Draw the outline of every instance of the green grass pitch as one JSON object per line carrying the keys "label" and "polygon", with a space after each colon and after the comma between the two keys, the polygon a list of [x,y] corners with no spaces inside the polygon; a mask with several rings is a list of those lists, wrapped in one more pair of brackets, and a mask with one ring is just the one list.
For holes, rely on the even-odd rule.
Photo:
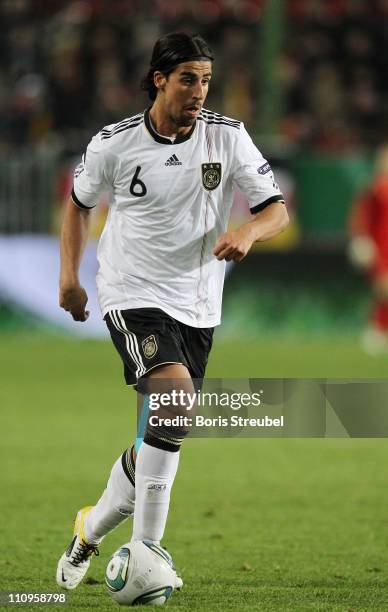
{"label": "green grass pitch", "polygon": [[[175,485],[164,544],[169,548],[186,584],[182,592],[174,594],[166,608],[170,610],[226,611],[355,611],[388,610],[388,449],[386,440],[313,439],[305,440],[290,439],[200,440],[186,440]],[[3,335],[0,340],[0,391],[2,446],[0,589],[36,592],[56,591],[54,576],[57,560],[70,539],[73,517],[77,508],[95,501],[104,486],[111,463],[130,442],[134,431],[134,394],[123,385],[121,365],[110,343],[72,340],[48,336],[14,337]],[[241,377],[386,377],[386,358],[369,358],[361,354],[355,341],[338,338],[314,339],[298,343],[267,338],[261,343],[216,340],[208,369],[208,376]],[[94,558],[86,583],[70,594],[68,607],[46,606],[23,607],[32,610],[119,610],[106,592],[103,583],[104,570],[110,554],[130,537],[131,526],[129,520],[103,542],[100,558]]]}

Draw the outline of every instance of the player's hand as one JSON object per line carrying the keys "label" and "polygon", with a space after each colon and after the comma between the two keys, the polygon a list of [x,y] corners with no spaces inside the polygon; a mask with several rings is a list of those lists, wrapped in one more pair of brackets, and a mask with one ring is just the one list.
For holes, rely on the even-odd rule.
{"label": "player's hand", "polygon": [[227,232],[223,234],[217,239],[213,252],[219,261],[223,260],[239,262],[246,256],[250,249],[253,241],[248,232],[240,228],[239,230]]}
{"label": "player's hand", "polygon": [[85,309],[88,299],[87,293],[83,287],[79,285],[68,285],[66,286],[61,286],[59,296],[59,304],[61,308],[70,313],[75,321],[86,321],[88,318],[90,313]]}

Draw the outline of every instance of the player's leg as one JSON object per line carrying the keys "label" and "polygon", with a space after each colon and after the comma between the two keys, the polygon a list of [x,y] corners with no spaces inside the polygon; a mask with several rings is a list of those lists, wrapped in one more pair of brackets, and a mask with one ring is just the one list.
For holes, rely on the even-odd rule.
{"label": "player's leg", "polygon": [[[71,589],[77,586],[88,570],[91,555],[98,552],[97,547],[105,535],[117,526],[131,514],[135,508],[133,540],[149,540],[159,544],[164,532],[169,508],[171,490],[177,470],[179,459],[180,443],[187,431],[181,428],[147,427],[144,440],[137,455],[133,446],[122,454],[114,464],[105,490],[95,506],[80,510],[77,517],[73,541],[60,560],[57,571],[57,583],[64,588]],[[174,379],[174,390],[194,393],[190,374],[185,366],[176,364],[157,367],[149,373],[150,383],[157,384],[153,388],[165,393],[172,390],[171,379]],[[165,407],[168,416],[179,415],[179,407],[184,412],[185,406]],[[176,588],[180,588],[183,584],[181,578],[177,575]]]}
{"label": "player's leg", "polygon": [[[175,403],[164,405],[163,414],[159,411],[154,414],[155,418],[163,420],[161,424],[152,426],[148,423],[144,439],[136,458],[136,500],[132,540],[149,540],[156,543],[160,543],[164,533],[169,508],[171,491],[178,467],[181,443],[188,432],[187,424],[170,426],[164,426],[164,420],[178,416],[187,417],[185,401]],[[149,375],[148,384],[151,393],[166,393],[171,395],[171,391],[193,394],[194,388],[189,371],[185,366],[178,364],[161,366],[151,371]]]}
{"label": "player's leg", "polygon": [[[126,519],[133,511],[135,496],[134,476],[135,466],[135,452],[132,446],[118,458],[113,466],[106,488],[95,506],[82,508],[77,514],[72,541],[60,559],[57,568],[57,583],[64,588],[71,589],[77,586],[87,572],[92,554],[98,554],[98,545],[104,536]],[[113,311],[105,319],[114,344],[123,360],[125,377],[127,384],[135,384],[142,374],[146,373],[147,367],[156,368],[159,362],[165,363],[180,360],[182,356],[177,346],[169,342],[170,334],[169,330],[174,321],[164,313],[156,309],[134,309],[126,311]],[[146,342],[150,337],[158,350],[154,352],[150,351],[150,342],[146,347]],[[142,435],[138,435],[135,444],[139,447]],[[145,334],[148,324],[153,335]],[[139,327],[141,333],[135,333]]]}
{"label": "player's leg", "polygon": [[[89,543],[99,544],[105,536],[133,513],[135,501],[135,445],[139,445],[141,438],[140,433],[134,445],[129,448],[118,458],[113,466],[106,488],[101,497],[85,518],[85,535]],[[152,322],[153,337],[159,340],[157,319],[158,313],[151,308],[145,313],[143,309],[124,311],[112,311],[105,318],[113,342],[124,363],[124,376],[127,384],[131,385],[136,383],[142,373],[146,371],[147,365],[141,352],[141,344],[144,338],[139,332],[140,328],[144,332],[149,324],[148,315]],[[142,402],[146,403],[148,399],[142,395]],[[143,412],[147,412],[145,405]]]}
{"label": "player's leg", "polygon": [[[56,577],[58,585],[68,589],[76,588],[86,573],[90,564],[91,556],[98,553],[98,546],[107,534],[133,514],[135,501],[135,444],[124,451],[115,462],[111,470],[106,487],[96,504],[79,510],[76,517],[72,541],[58,562]],[[138,431],[137,440],[140,440],[141,431]]]}
{"label": "player's leg", "polygon": [[133,514],[135,505],[135,472],[136,454],[140,447],[143,438],[148,412],[148,396],[139,394],[139,401],[141,402],[140,421],[135,442],[119,456],[112,468],[106,488],[97,503],[92,507],[85,517],[84,532],[86,538],[89,543],[98,545],[106,535]]}
{"label": "player's leg", "polygon": [[85,507],[78,511],[74,527],[73,538],[69,546],[60,558],[57,568],[56,579],[58,584],[64,588],[69,589],[75,589],[88,570],[92,554],[98,554],[98,546],[104,536],[126,519],[133,513],[135,492],[134,481],[131,477],[134,471],[133,447],[123,453],[113,465],[105,490],[95,506]]}
{"label": "player's leg", "polygon": [[105,536],[122,522],[133,514],[135,502],[135,468],[134,445],[123,452],[113,465],[105,490],[96,504],[90,511],[85,518],[84,532],[86,539],[89,543],[99,544]]}
{"label": "player's leg", "polygon": [[140,403],[140,418],[135,442],[120,455],[113,466],[108,480],[106,488],[97,503],[92,507],[85,517],[84,532],[86,538],[89,543],[98,545],[106,535],[134,513],[135,501],[135,471],[136,455],[143,439],[148,413],[148,396],[139,394],[138,399]]}

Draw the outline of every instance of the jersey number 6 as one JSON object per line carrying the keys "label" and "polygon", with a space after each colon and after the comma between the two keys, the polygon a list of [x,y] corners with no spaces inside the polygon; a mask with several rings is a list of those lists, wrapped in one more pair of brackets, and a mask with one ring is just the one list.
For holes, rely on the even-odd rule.
{"label": "jersey number 6", "polygon": [[130,192],[133,196],[140,197],[146,195],[147,191],[147,189],[145,185],[138,177],[141,170],[141,166],[137,166],[136,170],[131,182],[130,187]]}

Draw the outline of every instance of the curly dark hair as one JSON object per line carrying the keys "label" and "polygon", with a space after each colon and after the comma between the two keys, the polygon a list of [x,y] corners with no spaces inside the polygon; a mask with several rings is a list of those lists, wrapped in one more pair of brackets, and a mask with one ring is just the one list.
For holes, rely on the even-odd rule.
{"label": "curly dark hair", "polygon": [[189,34],[182,32],[175,32],[163,36],[156,41],[153,50],[150,64],[150,68],[146,76],[141,82],[141,89],[148,92],[149,98],[153,101],[156,99],[157,89],[154,83],[154,71],[160,71],[167,77],[175,68],[180,63],[191,60],[204,60],[214,62],[214,57],[212,51],[207,42],[199,34]]}

